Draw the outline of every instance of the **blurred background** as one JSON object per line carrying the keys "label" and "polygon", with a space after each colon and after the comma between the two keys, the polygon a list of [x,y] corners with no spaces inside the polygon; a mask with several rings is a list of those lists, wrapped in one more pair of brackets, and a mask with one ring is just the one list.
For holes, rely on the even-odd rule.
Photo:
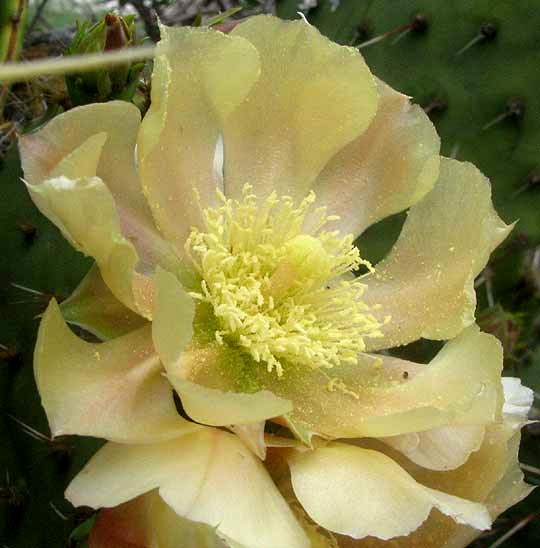
{"label": "blurred background", "polygon": [[[359,47],[373,73],[423,106],[441,135],[443,155],[475,163],[492,181],[495,208],[506,222],[519,221],[510,238],[498,249],[475,283],[479,300],[477,315],[481,328],[499,337],[505,349],[505,375],[517,376],[537,393],[531,419],[540,417],[540,3],[536,0],[109,0],[29,0],[0,0],[0,62],[100,51],[104,16],[111,11],[126,18],[108,17],[108,27],[121,28],[120,38],[106,43],[109,50],[158,40],[157,18],[169,25],[217,24],[259,13],[273,13],[285,18],[298,18],[301,11],[321,32],[337,42]],[[94,518],[92,511],[72,508],[62,497],[65,486],[102,442],[73,436],[51,440],[32,375],[32,355],[39,318],[53,294],[59,300],[67,297],[90,267],[92,261],[75,252],[33,205],[20,181],[21,171],[16,143],[17,134],[32,130],[61,112],[79,104],[116,98],[133,101],[143,112],[148,108],[150,63],[139,62],[90,77],[41,77],[29,82],[0,87],[0,542],[1,548],[83,547]],[[540,494],[536,492],[500,517],[492,529],[472,544],[476,547],[540,547]],[[391,248],[405,217],[401,213],[369,229],[358,241],[365,257],[376,263]],[[540,484],[540,424],[524,428],[520,460],[528,482]],[[399,350],[398,355],[422,362],[428,361],[441,345],[422,340]]]}

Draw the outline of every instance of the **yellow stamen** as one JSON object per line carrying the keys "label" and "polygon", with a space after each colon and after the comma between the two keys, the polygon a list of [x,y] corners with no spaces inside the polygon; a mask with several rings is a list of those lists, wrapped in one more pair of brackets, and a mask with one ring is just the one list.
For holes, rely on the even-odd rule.
{"label": "yellow stamen", "polygon": [[280,377],[286,362],[298,363],[314,368],[330,368],[341,363],[357,363],[357,355],[365,350],[364,338],[380,336],[380,325],[361,298],[366,288],[359,278],[343,279],[344,275],[351,273],[363,265],[372,271],[371,265],[361,258],[351,235],[340,237],[338,232],[324,229],[327,223],[336,219],[327,215],[325,208],[313,209],[315,198],[313,192],[296,207],[290,197],[279,197],[274,193],[260,202],[246,184],[241,201],[229,199],[217,192],[223,206],[203,210],[204,232],[193,228],[185,248],[202,276],[201,291],[191,296],[211,304],[222,328],[216,332],[216,340],[221,344],[226,340],[242,346],[258,362],[265,362],[268,371],[275,370]]}

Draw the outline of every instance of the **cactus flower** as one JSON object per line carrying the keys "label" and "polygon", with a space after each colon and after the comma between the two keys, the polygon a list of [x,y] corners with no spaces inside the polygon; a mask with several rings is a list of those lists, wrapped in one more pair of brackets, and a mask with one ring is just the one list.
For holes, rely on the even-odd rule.
{"label": "cactus flower", "polygon": [[[472,165],[440,157],[438,136],[423,110],[371,75],[358,50],[333,43],[304,21],[286,22],[260,15],[239,24],[228,35],[205,28],[163,28],[155,59],[150,110],[142,119],[133,104],[116,101],[74,108],[20,141],[25,180],[35,204],[79,251],[95,258],[95,265],[70,297],[59,306],[53,299],[42,319],[35,354],[35,377],[53,435],[78,434],[109,440],[70,484],[65,495],[73,504],[101,508],[89,546],[301,548],[312,546],[373,547],[392,539],[392,546],[460,547],[488,528],[499,513],[528,494],[517,461],[520,431],[531,403],[531,392],[516,380],[501,379],[501,343],[476,327],[474,279],[510,229],[493,210],[488,180]],[[353,244],[356,237],[380,219],[408,208],[408,217],[389,255],[373,267]],[[423,338],[447,341],[428,365],[400,359],[385,351]],[[85,328],[102,342],[84,342],[69,329],[68,322]]]}

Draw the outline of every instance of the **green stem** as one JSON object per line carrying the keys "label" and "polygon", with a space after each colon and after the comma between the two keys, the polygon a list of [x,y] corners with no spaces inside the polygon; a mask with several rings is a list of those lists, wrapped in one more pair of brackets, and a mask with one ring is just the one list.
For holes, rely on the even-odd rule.
{"label": "green stem", "polygon": [[[24,24],[27,12],[28,0],[5,0],[6,4],[0,15],[0,62],[4,63],[15,61],[19,53],[22,42],[24,28]],[[0,89],[0,120],[3,119],[3,110],[8,92],[8,87],[5,82]]]}
{"label": "green stem", "polygon": [[99,68],[121,64],[131,61],[153,58],[155,54],[155,46],[142,46],[107,52],[78,55],[60,58],[47,58],[25,63],[10,63],[0,67],[0,82],[8,83],[19,81],[25,81],[44,75],[57,75],[88,72]]}

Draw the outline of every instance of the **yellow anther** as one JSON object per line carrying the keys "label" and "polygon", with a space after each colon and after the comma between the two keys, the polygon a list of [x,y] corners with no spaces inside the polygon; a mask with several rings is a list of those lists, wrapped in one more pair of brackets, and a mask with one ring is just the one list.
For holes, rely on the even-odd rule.
{"label": "yellow anther", "polygon": [[314,368],[330,368],[341,363],[356,363],[358,354],[365,349],[364,338],[380,336],[380,325],[361,298],[366,288],[359,278],[345,281],[342,275],[355,271],[361,264],[371,270],[371,265],[362,259],[350,235],[342,237],[335,231],[325,230],[326,224],[335,218],[327,216],[324,208],[314,209],[315,196],[312,192],[297,207],[289,196],[278,198],[274,192],[264,200],[259,200],[246,184],[241,201],[231,200],[217,192],[222,206],[203,210],[204,230],[193,229],[186,243],[186,249],[203,278],[200,291],[192,296],[211,304],[221,327],[216,334],[217,343],[223,344],[224,340],[241,346],[258,362],[264,362],[268,371],[275,370],[280,376],[287,362],[298,363]]}

